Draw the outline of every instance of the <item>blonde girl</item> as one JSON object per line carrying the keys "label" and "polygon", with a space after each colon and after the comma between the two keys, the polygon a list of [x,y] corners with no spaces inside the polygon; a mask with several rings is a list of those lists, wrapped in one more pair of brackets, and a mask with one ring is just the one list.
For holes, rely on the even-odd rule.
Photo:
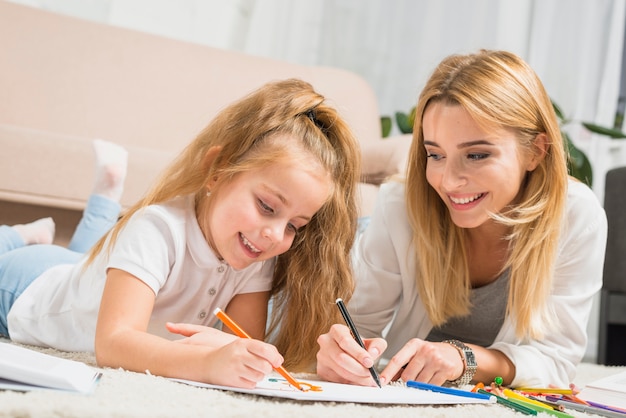
{"label": "blonde girl", "polygon": [[[343,120],[308,83],[294,79],[270,83],[224,109],[165,171],[142,200],[129,209],[111,231],[94,246],[84,264],[57,267],[56,275],[67,275],[63,289],[46,289],[44,284],[25,303],[33,303],[49,295],[65,293],[60,304],[74,309],[39,313],[40,321],[20,333],[22,342],[31,342],[45,326],[53,337],[39,344],[70,350],[94,350],[99,365],[226,385],[250,387],[282,363],[294,372],[314,369],[316,337],[338,319],[332,301],[339,295],[350,295],[352,286],[349,256],[356,228],[355,188],[359,171],[357,143]],[[213,328],[217,321],[212,312],[219,306],[256,339],[246,340]],[[274,345],[261,341],[265,338],[269,297],[274,298],[268,338]],[[9,317],[9,329],[23,327],[24,320]]]}

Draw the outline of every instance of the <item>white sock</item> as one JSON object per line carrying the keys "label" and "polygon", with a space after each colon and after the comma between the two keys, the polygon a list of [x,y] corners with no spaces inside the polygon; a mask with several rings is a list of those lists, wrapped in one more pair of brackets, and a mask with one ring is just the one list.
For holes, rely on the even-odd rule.
{"label": "white sock", "polygon": [[37,244],[50,244],[53,242],[55,233],[55,224],[52,218],[48,217],[46,218],[42,218],[31,223],[14,225],[13,227],[22,238],[26,245]]}
{"label": "white sock", "polygon": [[96,160],[95,177],[93,193],[104,196],[118,202],[121,198],[122,194],[127,170],[128,152],[121,146],[114,143],[98,139],[94,139],[93,144]]}

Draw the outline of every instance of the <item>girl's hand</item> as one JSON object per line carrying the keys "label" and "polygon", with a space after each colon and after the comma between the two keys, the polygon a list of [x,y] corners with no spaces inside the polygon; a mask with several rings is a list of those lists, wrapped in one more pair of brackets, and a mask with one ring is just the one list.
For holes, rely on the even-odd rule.
{"label": "girl's hand", "polygon": [[200,325],[183,323],[173,323],[169,322],[165,324],[169,332],[187,337],[176,341],[177,343],[201,345],[205,346],[218,348],[230,343],[238,338],[240,338],[232,334],[223,332],[217,329]]}
{"label": "girl's hand", "polygon": [[405,381],[412,380],[439,385],[447,381],[453,381],[460,377],[464,370],[464,362],[456,348],[446,342],[434,343],[415,338],[408,341],[404,346],[389,362],[386,368],[381,372],[380,377],[386,381],[401,379]]}
{"label": "girl's hand", "polygon": [[[364,343],[367,349],[363,349],[352,336],[348,328],[344,325],[334,324],[328,333],[320,335],[317,341],[320,346],[317,356],[317,374],[325,380],[342,383],[356,384],[364,386],[376,386],[368,368],[373,366],[374,362],[386,348],[386,341],[380,338],[370,339],[364,339]],[[389,381],[381,381],[381,384]]]}
{"label": "girl's hand", "polygon": [[254,388],[259,381],[283,363],[283,358],[274,346],[258,340],[234,337],[232,342],[210,352],[207,364],[212,377],[210,380],[213,384],[245,388]]}

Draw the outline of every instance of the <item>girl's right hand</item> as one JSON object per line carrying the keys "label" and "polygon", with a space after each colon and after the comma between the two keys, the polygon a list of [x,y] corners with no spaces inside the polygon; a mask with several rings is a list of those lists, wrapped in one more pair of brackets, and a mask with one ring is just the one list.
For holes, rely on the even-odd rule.
{"label": "girl's right hand", "polygon": [[[334,324],[328,333],[320,335],[317,341],[320,347],[317,356],[317,375],[328,381],[366,386],[376,386],[369,370],[373,365],[376,359],[383,353],[387,346],[386,340],[380,338],[368,339],[363,339],[366,349],[362,348],[353,337],[347,327],[339,324]],[[386,383],[381,380],[381,384]]]}
{"label": "girl's right hand", "polygon": [[232,334],[224,332],[215,328],[195,324],[183,323],[177,323],[167,322],[166,325],[167,330],[171,333],[181,335],[186,337],[175,341],[179,343],[186,344],[202,345],[205,346],[218,348],[240,338]]}
{"label": "girl's right hand", "polygon": [[272,372],[274,368],[280,367],[284,359],[273,345],[254,339],[236,338],[233,342],[212,350],[209,355],[210,359],[207,364],[211,376],[210,380],[213,384],[251,389],[268,374]]}
{"label": "girl's right hand", "polygon": [[167,329],[173,333],[185,336],[185,338],[174,341],[181,344],[198,345],[215,348],[209,353],[211,360],[207,363],[211,366],[212,383],[221,385],[248,388],[254,388],[258,382],[274,368],[278,367],[283,363],[283,358],[274,346],[258,340],[241,338],[214,328],[199,325],[182,323],[166,323]]}

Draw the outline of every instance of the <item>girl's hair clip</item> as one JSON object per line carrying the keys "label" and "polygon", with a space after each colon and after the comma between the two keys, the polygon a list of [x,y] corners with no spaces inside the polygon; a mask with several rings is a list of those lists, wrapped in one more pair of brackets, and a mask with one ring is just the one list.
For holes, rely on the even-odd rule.
{"label": "girl's hair clip", "polygon": [[316,116],[316,114],[314,108],[308,110],[304,113],[319,129],[325,134],[327,133],[328,129]]}

